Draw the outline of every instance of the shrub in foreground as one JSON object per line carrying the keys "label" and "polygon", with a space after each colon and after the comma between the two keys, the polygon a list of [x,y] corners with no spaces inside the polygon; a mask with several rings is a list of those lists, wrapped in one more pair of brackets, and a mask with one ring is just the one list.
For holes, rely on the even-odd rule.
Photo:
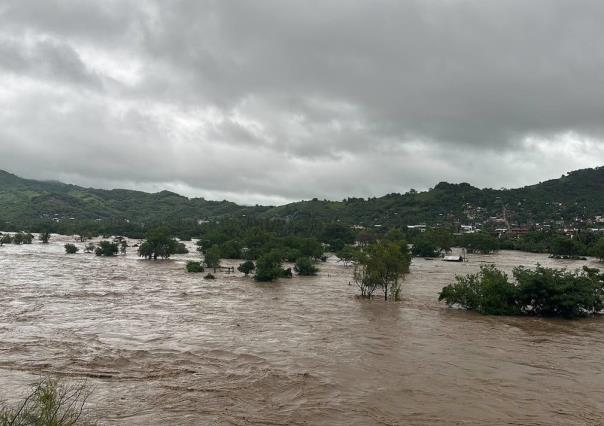
{"label": "shrub in foreground", "polygon": [[27,397],[13,407],[5,405],[0,405],[0,426],[12,425],[17,426],[69,426],[94,424],[85,418],[85,405],[90,393],[85,383],[81,383],[70,385],[63,384],[53,379],[45,379],[35,385]]}

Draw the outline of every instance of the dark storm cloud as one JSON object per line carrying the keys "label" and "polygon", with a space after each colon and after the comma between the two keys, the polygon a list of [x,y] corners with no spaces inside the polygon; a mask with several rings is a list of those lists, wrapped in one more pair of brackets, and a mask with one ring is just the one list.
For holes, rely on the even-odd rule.
{"label": "dark storm cloud", "polygon": [[31,177],[62,178],[91,185],[178,189],[190,194],[252,202],[282,201],[316,196],[334,198],[427,188],[440,180],[467,181],[480,186],[512,186],[532,183],[573,169],[601,164],[604,152],[604,49],[604,2],[550,0],[490,2],[476,0],[370,1],[271,1],[249,2],[217,1],[14,1],[0,5],[0,150],[0,167]]}

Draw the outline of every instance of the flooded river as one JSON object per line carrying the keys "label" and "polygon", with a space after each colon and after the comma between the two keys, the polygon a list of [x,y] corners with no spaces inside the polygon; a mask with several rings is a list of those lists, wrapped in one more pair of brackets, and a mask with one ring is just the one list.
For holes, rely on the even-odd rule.
{"label": "flooded river", "polygon": [[551,261],[547,256],[507,251],[493,256],[473,256],[464,264],[415,259],[403,288],[403,302],[362,301],[355,298],[356,288],[348,285],[352,271],[330,258],[317,277],[296,278],[263,285],[241,275],[218,273],[216,281],[205,281],[202,274],[186,274],[183,264],[196,253],[156,262],[137,259],[134,248],[125,256],[102,258],[89,254],[64,255],[63,244],[72,238],[53,236],[51,243],[0,247],[0,398],[15,400],[39,375],[55,375],[67,380],[85,378],[92,387],[91,408],[103,424],[327,424],[331,425],[414,424],[604,424],[604,320],[589,319],[574,321],[484,316],[448,309],[437,301],[438,292],[458,274],[476,271],[483,262],[495,263],[509,272],[514,265],[579,267],[588,262]]}

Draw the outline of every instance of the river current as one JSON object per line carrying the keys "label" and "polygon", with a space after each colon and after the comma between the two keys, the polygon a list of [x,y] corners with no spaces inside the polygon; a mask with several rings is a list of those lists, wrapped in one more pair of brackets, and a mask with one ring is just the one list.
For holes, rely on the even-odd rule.
{"label": "river current", "polygon": [[185,271],[186,260],[197,258],[193,243],[187,243],[192,253],[161,262],[137,259],[134,247],[124,256],[103,258],[88,254],[65,255],[63,245],[74,238],[54,235],[50,243],[0,247],[0,398],[15,401],[24,395],[29,385],[41,376],[54,375],[66,381],[85,379],[93,391],[89,408],[102,424],[327,424],[332,425],[415,424],[604,424],[604,321],[597,318],[572,321],[518,317],[489,317],[448,308],[437,300],[439,291],[457,275],[477,271],[481,264],[494,263],[508,272],[516,265],[578,268],[586,264],[597,267],[597,261],[558,261],[543,255],[506,251],[490,256],[470,256],[467,263],[453,263],[415,258],[402,289],[403,300],[399,303],[357,299],[351,269],[329,258],[317,277],[296,277],[268,284],[257,283],[241,274],[216,273],[218,279],[211,281]]}

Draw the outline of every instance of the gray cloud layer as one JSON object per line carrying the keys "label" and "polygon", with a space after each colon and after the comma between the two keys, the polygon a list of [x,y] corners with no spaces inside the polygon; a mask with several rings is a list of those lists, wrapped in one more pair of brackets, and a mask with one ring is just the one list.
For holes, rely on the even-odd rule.
{"label": "gray cloud layer", "polygon": [[479,186],[518,186],[561,175],[564,171],[601,164],[604,157],[604,25],[604,3],[598,0],[514,0],[491,2],[482,0],[316,1],[158,1],[9,0],[0,4],[0,167],[28,177],[61,179],[85,185],[153,190],[167,188],[191,195],[245,202],[279,203],[300,198],[362,196],[429,187],[440,180],[466,181]]}

